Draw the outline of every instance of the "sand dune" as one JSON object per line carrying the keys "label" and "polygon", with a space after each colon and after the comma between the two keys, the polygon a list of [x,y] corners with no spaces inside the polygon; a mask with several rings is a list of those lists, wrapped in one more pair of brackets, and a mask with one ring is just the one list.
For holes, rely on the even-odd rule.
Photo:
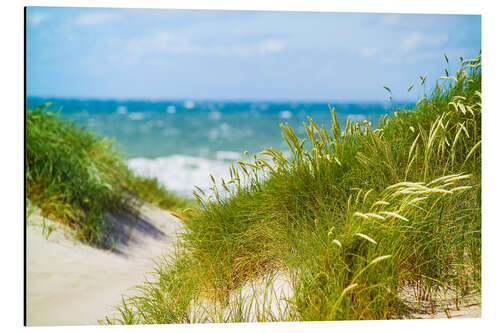
{"label": "sand dune", "polygon": [[[107,315],[113,315],[117,313],[115,306],[119,305],[123,295],[131,295],[135,293],[134,286],[143,284],[146,279],[153,279],[154,259],[172,253],[177,235],[182,232],[182,223],[168,212],[148,204],[141,207],[138,219],[126,214],[110,216],[110,222],[114,224],[117,230],[115,234],[117,245],[113,251],[94,248],[74,241],[71,231],[49,220],[42,218],[36,211],[28,218],[27,237],[27,325],[34,326],[80,325],[96,324]],[[221,308],[202,300],[196,300],[193,304],[191,316],[192,322],[211,322],[220,320],[219,316],[230,318],[236,307],[244,309],[248,321],[266,320],[263,318],[286,319],[288,308],[285,300],[293,297],[292,284],[286,274],[279,272],[271,277],[248,283],[239,290],[234,291],[233,307]],[[460,300],[460,310],[444,302],[433,311],[423,302],[417,302],[409,288],[401,297],[415,311],[407,318],[476,318],[481,316],[480,299]]]}
{"label": "sand dune", "polygon": [[125,214],[110,217],[111,222],[118,226],[117,246],[113,251],[98,249],[74,241],[70,230],[59,227],[54,228],[55,223],[43,218],[36,212],[29,216],[27,230],[27,310],[27,325],[32,326],[41,326],[98,324],[97,321],[117,311],[113,308],[121,302],[122,295],[130,295],[134,293],[134,286],[144,283],[145,278],[151,278],[154,267],[153,259],[172,252],[177,233],[182,232],[182,223],[168,212],[147,204],[141,207],[139,219]]}

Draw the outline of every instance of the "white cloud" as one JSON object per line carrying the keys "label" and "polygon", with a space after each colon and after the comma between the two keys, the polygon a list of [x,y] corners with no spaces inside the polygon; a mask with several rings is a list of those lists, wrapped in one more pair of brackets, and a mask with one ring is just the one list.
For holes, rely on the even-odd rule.
{"label": "white cloud", "polygon": [[425,34],[418,32],[414,32],[404,38],[401,44],[401,50],[405,52],[410,52],[418,49],[419,48],[432,46],[431,47],[439,46],[448,41],[448,34]]}
{"label": "white cloud", "polygon": [[30,14],[28,17],[28,22],[33,26],[37,26],[43,22],[49,19],[49,15],[42,13],[30,13]]}
{"label": "white cloud", "polygon": [[265,54],[281,52],[286,48],[286,43],[280,40],[268,39],[256,42],[246,43],[205,44],[193,41],[186,37],[166,31],[162,31],[149,35],[143,37],[130,39],[126,42],[124,50],[127,64],[136,63],[144,56],[151,54],[188,54],[211,55],[229,55],[248,56],[254,54]]}
{"label": "white cloud", "polygon": [[91,14],[84,14],[77,17],[75,23],[79,25],[97,25],[110,22],[119,19],[120,17],[119,15],[106,13],[93,13]]}
{"label": "white cloud", "polygon": [[378,51],[376,48],[371,48],[365,47],[360,50],[360,55],[363,57],[371,57],[375,55]]}
{"label": "white cloud", "polygon": [[203,50],[198,46],[189,41],[188,39],[178,35],[172,34],[168,32],[160,32],[148,38],[143,40],[151,49],[175,53],[199,53]]}
{"label": "white cloud", "polygon": [[185,38],[168,32],[159,32],[154,34],[138,38],[132,38],[125,43],[124,52],[125,58],[121,61],[124,61],[128,64],[132,64],[136,63],[144,56],[148,54],[162,54],[169,53],[171,54],[202,53],[203,50],[198,46],[194,45]]}
{"label": "white cloud", "polygon": [[267,40],[262,42],[257,46],[260,53],[268,53],[279,52],[285,49],[286,45],[283,41],[275,40]]}

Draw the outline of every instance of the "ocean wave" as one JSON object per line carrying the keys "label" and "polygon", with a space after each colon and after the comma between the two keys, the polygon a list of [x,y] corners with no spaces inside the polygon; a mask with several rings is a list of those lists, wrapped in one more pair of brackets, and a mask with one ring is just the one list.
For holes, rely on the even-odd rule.
{"label": "ocean wave", "polygon": [[140,112],[133,112],[129,113],[129,116],[128,116],[130,120],[143,120],[145,118],[145,114]]}
{"label": "ocean wave", "polygon": [[188,100],[183,103],[185,104],[183,104],[186,109],[192,109],[196,106],[195,105],[194,101]]}
{"label": "ocean wave", "polygon": [[180,155],[175,155],[151,159],[147,158],[135,158],[128,161],[128,165],[133,171],[137,175],[145,177],[154,177],[169,190],[187,197],[191,197],[195,185],[201,187],[207,194],[209,189],[213,184],[210,175],[211,173],[218,183],[222,177],[225,181],[230,179],[229,168],[234,160],[240,154],[233,152],[218,152],[216,160],[199,157]]}
{"label": "ocean wave", "polygon": [[232,151],[217,151],[216,154],[216,159],[219,160],[226,160],[232,161],[241,160],[243,156],[240,153]]}
{"label": "ocean wave", "polygon": [[[245,161],[250,162],[250,158],[234,151],[217,151],[215,155],[215,159],[183,155],[173,155],[165,157],[153,158],[135,158],[128,161],[128,165],[136,175],[146,177],[157,178],[160,184],[164,185],[167,189],[185,197],[193,197],[193,191],[196,185],[206,193],[200,197],[206,198],[213,192],[209,189],[214,185],[210,175],[212,175],[216,181],[219,190],[223,189],[220,185],[223,178],[226,183],[231,179],[229,170],[232,164],[238,161]],[[248,185],[249,179],[241,172],[241,185],[244,186]],[[261,169],[258,173],[260,179],[265,179],[268,169]],[[263,155],[259,157],[266,161],[269,165],[274,166],[272,159]],[[222,191],[219,194],[226,197],[229,193]]]}
{"label": "ocean wave", "polygon": [[116,112],[119,114],[126,114],[128,110],[129,109],[125,106],[121,106],[123,105],[119,106],[116,108]]}
{"label": "ocean wave", "polygon": [[350,117],[352,121],[362,121],[367,119],[367,116],[364,114],[349,114],[348,116]]}
{"label": "ocean wave", "polygon": [[172,105],[171,105],[166,108],[166,112],[169,114],[173,114],[176,113],[176,107]]}
{"label": "ocean wave", "polygon": [[288,119],[292,117],[292,115],[291,111],[287,110],[286,110],[279,112],[279,116],[284,119]]}
{"label": "ocean wave", "polygon": [[209,118],[213,120],[218,120],[222,117],[222,113],[218,111],[210,111],[209,114]]}

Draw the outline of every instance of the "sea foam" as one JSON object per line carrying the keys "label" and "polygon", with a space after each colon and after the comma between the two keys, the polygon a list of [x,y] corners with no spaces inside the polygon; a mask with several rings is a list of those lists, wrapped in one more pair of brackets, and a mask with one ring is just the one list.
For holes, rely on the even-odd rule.
{"label": "sea foam", "polygon": [[208,188],[213,185],[210,175],[211,173],[219,184],[221,178],[230,180],[229,169],[233,161],[241,155],[235,152],[218,152],[216,156],[220,159],[215,160],[199,157],[180,155],[175,155],[151,159],[147,158],[135,158],[128,161],[128,165],[136,175],[147,177],[154,177],[169,190],[181,195],[188,197],[192,197],[192,193],[195,185],[201,188],[208,194]]}

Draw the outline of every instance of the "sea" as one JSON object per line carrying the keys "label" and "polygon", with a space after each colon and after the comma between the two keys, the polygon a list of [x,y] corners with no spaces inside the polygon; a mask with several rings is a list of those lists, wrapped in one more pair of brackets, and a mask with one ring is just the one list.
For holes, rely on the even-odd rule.
{"label": "sea", "polygon": [[61,116],[75,122],[77,126],[84,127],[102,137],[112,137],[115,141],[114,147],[124,155],[130,168],[138,175],[154,177],[168,189],[182,196],[191,197],[195,185],[205,190],[212,185],[210,174],[216,179],[229,179],[229,168],[232,163],[246,158],[245,151],[252,155],[271,147],[289,154],[289,149],[281,134],[280,124],[288,123],[299,137],[307,137],[303,124],[309,115],[318,125],[324,124],[327,128],[331,128],[331,114],[328,106],[334,107],[341,124],[345,124],[348,116],[355,121],[369,120],[376,125],[381,116],[397,108],[412,108],[410,103],[374,103],[297,102],[235,101],[212,101],[178,100],[170,101],[69,99],[30,97],[27,100],[27,109],[32,109],[48,102],[52,103],[48,111],[60,111]]}

